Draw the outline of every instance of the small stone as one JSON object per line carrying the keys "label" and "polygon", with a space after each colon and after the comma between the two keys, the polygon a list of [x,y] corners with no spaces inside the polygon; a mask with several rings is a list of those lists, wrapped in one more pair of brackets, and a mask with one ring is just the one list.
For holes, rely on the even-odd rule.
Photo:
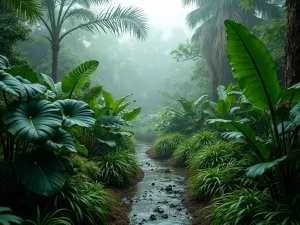
{"label": "small stone", "polygon": [[157,220],[157,217],[155,215],[151,215],[149,219],[152,220]]}
{"label": "small stone", "polygon": [[168,192],[172,191],[173,187],[172,189],[172,185],[169,185],[164,189]]}
{"label": "small stone", "polygon": [[155,186],[155,183],[150,184],[153,186]]}
{"label": "small stone", "polygon": [[167,219],[168,217],[167,213],[166,215],[165,213],[162,217],[163,219]]}
{"label": "small stone", "polygon": [[171,208],[175,208],[178,207],[174,204],[171,204],[170,207]]}
{"label": "small stone", "polygon": [[132,216],[136,217],[138,215],[135,214]]}

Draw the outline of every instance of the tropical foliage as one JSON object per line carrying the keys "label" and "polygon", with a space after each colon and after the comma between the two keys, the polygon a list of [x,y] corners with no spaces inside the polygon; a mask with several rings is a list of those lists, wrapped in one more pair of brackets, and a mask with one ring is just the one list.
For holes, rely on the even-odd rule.
{"label": "tropical foliage", "polygon": [[155,144],[153,146],[153,151],[158,154],[156,155],[160,158],[166,158],[164,159],[171,157],[174,151],[179,144],[184,141],[185,137],[184,135],[177,133],[174,134],[170,134],[156,140]]}

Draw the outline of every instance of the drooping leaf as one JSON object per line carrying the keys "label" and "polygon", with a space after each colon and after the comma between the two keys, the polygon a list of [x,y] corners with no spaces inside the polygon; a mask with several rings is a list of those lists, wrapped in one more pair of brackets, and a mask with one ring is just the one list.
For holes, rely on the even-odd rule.
{"label": "drooping leaf", "polygon": [[233,131],[236,131],[242,133],[244,138],[259,152],[264,158],[268,158],[270,154],[270,149],[265,145],[258,140],[254,133],[254,132],[251,127],[242,121],[238,121],[219,119],[210,119],[206,122],[211,124],[216,123],[219,127]]}
{"label": "drooping leaf", "polygon": [[78,143],[77,143],[76,147],[78,153],[79,152],[87,156],[88,155],[88,151],[86,147],[85,146]]}
{"label": "drooping leaf", "polygon": [[99,142],[107,145],[112,148],[115,147],[116,147],[116,141],[112,140],[106,141],[101,139],[97,139]]}
{"label": "drooping leaf", "polygon": [[247,169],[247,173],[246,173],[249,178],[254,179],[259,177],[265,173],[268,170],[277,165],[281,163],[285,160],[287,156],[284,156],[271,162],[260,163],[250,167]]}
{"label": "drooping leaf", "polygon": [[82,89],[89,80],[91,75],[95,72],[99,64],[99,62],[95,60],[90,60],[92,61],[87,61],[84,63],[80,65],[70,72],[69,72],[67,76],[64,76],[62,80],[62,89],[66,94],[67,92],[71,98],[72,93]]}
{"label": "drooping leaf", "polygon": [[40,79],[43,84],[49,89],[56,93],[55,83],[54,83],[53,79],[49,76],[45,74],[41,73],[40,75]]}
{"label": "drooping leaf", "polygon": [[12,214],[12,210],[10,208],[2,206],[0,206],[0,224],[3,225],[20,224],[21,224],[23,223],[23,219],[17,216]]}
{"label": "drooping leaf", "polygon": [[27,94],[23,96],[24,98],[33,99],[39,94],[44,94],[47,90],[48,89],[44,86],[40,84],[36,83],[31,83],[31,82],[27,80],[22,78],[22,77],[17,76],[16,79],[20,81],[23,85],[24,89],[26,93]]}
{"label": "drooping leaf", "polygon": [[290,100],[289,104],[293,105],[298,103],[299,101],[300,103],[300,83],[298,83],[288,88],[284,87],[281,87],[280,98],[280,100],[278,104],[284,104],[289,100]]}
{"label": "drooping leaf", "polygon": [[182,106],[185,112],[189,114],[193,114],[194,113],[192,108],[193,108],[194,101],[186,99],[182,97],[181,98],[177,100]]}
{"label": "drooping leaf", "polygon": [[70,151],[72,152],[76,152],[76,145],[74,140],[72,136],[66,131],[60,128],[59,128],[52,139],[47,141],[43,146],[46,149],[54,151],[57,151],[64,147]]}
{"label": "drooping leaf", "polygon": [[280,93],[279,83],[277,77],[272,56],[268,51],[265,45],[242,25],[226,19],[225,24],[227,32],[227,52],[230,63],[233,69],[234,76],[240,88],[247,99],[255,106],[265,110],[269,109],[269,107],[273,107],[278,102]]}
{"label": "drooping leaf", "polygon": [[58,100],[54,102],[55,105],[59,107],[62,111],[63,115],[63,126],[70,127],[76,125],[84,127],[93,127],[95,122],[94,113],[85,102],[81,101],[67,99],[65,100]]}
{"label": "drooping leaf", "polygon": [[108,116],[104,116],[99,122],[101,126],[101,127],[108,128],[112,128],[119,129],[123,128],[126,124],[126,123],[127,122],[122,119],[116,118],[118,117]]}
{"label": "drooping leaf", "polygon": [[8,67],[10,67],[10,64],[8,59],[6,59],[8,58],[2,55],[0,55],[0,70],[2,70]]}
{"label": "drooping leaf", "polygon": [[299,126],[300,124],[300,103],[296,104],[291,110],[290,113],[290,117],[295,126]]}
{"label": "drooping leaf", "polygon": [[133,134],[132,132],[123,131],[121,132],[112,132],[112,134],[123,136],[131,137]]}
{"label": "drooping leaf", "polygon": [[31,69],[28,65],[24,65],[26,66],[15,66],[8,68],[5,69],[5,73],[6,72],[10,74],[15,77],[19,76],[20,77],[27,80],[32,83],[39,83],[39,80],[36,72]]}
{"label": "drooping leaf", "polygon": [[124,119],[126,121],[130,121],[134,119],[140,114],[141,110],[141,108],[139,107],[132,110],[132,111],[124,113],[122,117],[122,119]]}
{"label": "drooping leaf", "polygon": [[22,102],[18,104],[14,104],[8,107],[8,109],[4,112],[3,121],[7,126],[8,131],[14,135],[18,139],[24,142],[29,143],[27,142],[39,143],[44,142],[52,138],[61,125],[62,121],[62,115],[60,109],[50,102],[45,100],[39,101]]}
{"label": "drooping leaf", "polygon": [[19,179],[24,186],[31,191],[37,194],[41,195],[52,196],[60,191],[64,184],[65,180],[65,174],[64,176],[65,168],[63,164],[60,160],[59,161],[53,152],[48,150],[38,149],[37,151],[31,152],[26,153],[19,156],[16,162],[16,172]]}
{"label": "drooping leaf", "polygon": [[62,82],[57,82],[59,83],[55,83],[55,90],[57,97],[57,99],[66,99],[68,96],[68,94],[63,91],[62,88]]}
{"label": "drooping leaf", "polygon": [[208,95],[203,95],[193,103],[193,106],[196,107],[202,102],[202,100],[208,97]]}
{"label": "drooping leaf", "polygon": [[228,108],[226,103],[225,100],[219,99],[218,98],[218,102],[215,109],[216,109],[216,111],[220,114],[222,118],[227,119],[229,118],[229,108]]}
{"label": "drooping leaf", "polygon": [[106,106],[108,107],[112,104],[114,103],[114,99],[112,95],[108,92],[104,91],[102,91],[102,95],[104,99]]}
{"label": "drooping leaf", "polygon": [[236,141],[234,140],[238,140],[244,136],[241,132],[236,132],[236,131],[234,132],[226,132],[222,133],[222,136],[224,139],[232,141],[232,140]]}
{"label": "drooping leaf", "polygon": [[23,87],[22,83],[10,74],[6,73],[2,70],[0,70],[0,90],[6,93],[11,94],[15,96],[20,97],[24,96],[26,94]]}

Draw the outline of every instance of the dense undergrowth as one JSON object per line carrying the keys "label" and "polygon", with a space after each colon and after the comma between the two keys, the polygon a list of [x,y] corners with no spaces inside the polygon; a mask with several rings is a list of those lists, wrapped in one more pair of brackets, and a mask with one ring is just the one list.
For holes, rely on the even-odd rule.
{"label": "dense undergrowth", "polygon": [[[299,180],[300,176],[299,161],[300,94],[299,83],[289,88],[279,86],[272,57],[263,44],[243,26],[232,21],[225,21],[227,33],[227,53],[232,66],[237,85],[230,84],[227,88],[220,86],[216,89],[218,98],[217,102],[207,101],[205,95],[194,101],[182,98],[177,101],[181,104],[181,109],[166,108],[165,115],[156,127],[162,134],[155,142],[153,148],[159,158],[168,158],[173,165],[185,167],[193,170],[193,174],[188,180],[186,189],[188,194],[198,200],[211,203],[212,212],[209,216],[212,225],[237,224],[287,224],[291,225],[300,224],[299,202],[300,190]],[[185,137],[182,142],[174,142],[173,138],[181,135]]]}
{"label": "dense undergrowth", "polygon": [[[1,126],[1,199],[0,204],[11,208],[1,207],[0,222],[4,224],[11,222],[18,224],[55,225],[53,224],[80,225],[109,224],[111,215],[115,210],[116,203],[104,186],[119,186],[126,185],[127,180],[135,177],[138,168],[135,156],[135,140],[132,131],[128,130],[130,123],[140,112],[141,108],[126,109],[132,102],[125,102],[129,95],[117,100],[100,85],[91,86],[89,82],[90,77],[98,66],[98,61],[87,61],[68,73],[61,82],[56,83],[48,76],[44,74],[39,75],[27,66],[10,66],[7,58],[0,56],[0,69],[2,97],[1,101],[2,105],[1,112],[3,119]],[[11,214],[12,209],[18,216]]]}

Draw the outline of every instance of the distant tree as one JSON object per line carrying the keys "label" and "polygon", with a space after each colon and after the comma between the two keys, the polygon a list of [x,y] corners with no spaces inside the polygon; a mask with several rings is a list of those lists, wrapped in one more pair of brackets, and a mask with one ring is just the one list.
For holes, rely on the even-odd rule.
{"label": "distant tree", "polygon": [[[201,45],[201,55],[206,59],[207,66],[212,78],[213,90],[220,84],[227,85],[232,82],[233,78],[226,54],[226,35],[224,23],[224,20],[229,19],[240,22],[249,28],[252,29],[255,25],[262,24],[261,16],[278,17],[280,16],[280,9],[278,5],[272,4],[265,1],[261,1],[252,8],[246,11],[241,8],[240,0],[220,0],[216,1],[208,0],[181,0],[185,6],[196,5],[196,9],[190,12],[186,17],[187,23],[191,28],[196,28],[195,32],[192,38],[192,41],[200,41]],[[217,95],[212,97],[216,99]]]}
{"label": "distant tree", "polygon": [[26,26],[20,17],[18,17],[17,13],[8,6],[1,1],[0,2],[0,55],[3,55],[10,59],[10,63],[13,65],[19,65],[27,63],[25,59],[21,57],[21,53],[17,49],[17,42],[21,41],[25,42],[29,40],[30,29]]}
{"label": "distant tree", "polygon": [[[286,41],[285,39],[285,85],[288,87],[300,82],[300,24],[300,0],[278,0],[280,3],[285,4],[287,16]],[[262,1],[266,0],[241,0],[241,2],[245,7],[250,8],[254,7]]]}
{"label": "distant tree", "polygon": [[[93,5],[104,5],[111,2],[111,0],[39,0],[46,16],[40,19],[47,29],[50,35],[47,38],[50,42],[52,50],[52,76],[55,81],[58,81],[58,56],[60,49],[60,43],[67,35],[77,30],[82,29],[91,32],[110,32],[119,35],[123,33],[128,33],[140,39],[143,39],[147,36],[148,28],[145,15],[141,10],[133,7],[124,7],[120,6],[116,7],[110,7],[101,11],[100,14],[96,15],[89,9]],[[74,26],[64,32],[64,26],[67,21],[70,22],[74,22]]]}

